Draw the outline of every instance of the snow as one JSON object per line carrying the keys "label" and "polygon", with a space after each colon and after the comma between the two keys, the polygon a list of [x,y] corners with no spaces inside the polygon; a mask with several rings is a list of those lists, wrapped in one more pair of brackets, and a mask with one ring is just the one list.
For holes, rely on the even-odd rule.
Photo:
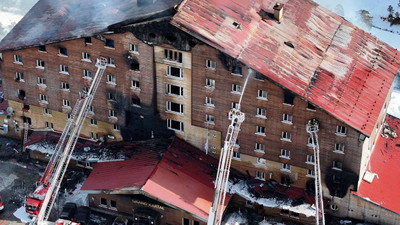
{"label": "snow", "polygon": [[248,221],[243,214],[239,211],[237,212],[236,212],[229,214],[223,222],[222,224],[229,225],[235,225],[244,224],[248,224]]}
{"label": "snow", "polygon": [[0,191],[4,190],[4,189],[15,181],[18,177],[14,174],[4,174],[4,171],[0,171]]}
{"label": "snow", "polygon": [[268,207],[275,208],[286,209],[296,213],[302,214],[308,217],[316,215],[315,214],[315,210],[311,205],[306,203],[296,206],[295,207],[291,205],[291,200],[284,201],[280,201],[274,198],[257,198],[253,196],[249,192],[246,184],[245,181],[241,181],[233,185],[230,181],[228,189],[230,194],[237,194],[243,198],[253,203],[256,202],[261,205]]}
{"label": "snow", "polygon": [[88,206],[88,192],[81,191],[82,184],[77,184],[76,189],[71,193],[64,193],[64,202],[73,202],[79,206]]}
{"label": "snow", "polygon": [[33,221],[31,219],[25,211],[25,207],[23,206],[19,208],[14,212],[14,216],[20,220],[21,222],[26,223]]}

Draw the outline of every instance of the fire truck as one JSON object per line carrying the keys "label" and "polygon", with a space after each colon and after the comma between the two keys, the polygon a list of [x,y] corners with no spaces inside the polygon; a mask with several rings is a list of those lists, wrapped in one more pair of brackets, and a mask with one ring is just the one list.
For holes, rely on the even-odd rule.
{"label": "fire truck", "polygon": [[[84,122],[95,94],[107,65],[107,59],[103,57],[99,57],[96,62],[97,71],[87,92],[80,92],[80,96],[72,110],[71,115],[60,137],[43,175],[39,181],[36,190],[29,195],[25,205],[26,212],[34,218],[32,224],[44,225],[47,224],[54,224],[54,222],[47,221],[56,198],[68,165],[70,160]],[[78,224],[72,222],[57,220],[55,224]]]}

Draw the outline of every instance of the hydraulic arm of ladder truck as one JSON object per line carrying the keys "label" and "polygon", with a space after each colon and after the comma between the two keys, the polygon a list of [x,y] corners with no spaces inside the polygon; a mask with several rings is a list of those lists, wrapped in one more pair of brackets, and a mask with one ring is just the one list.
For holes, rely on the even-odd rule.
{"label": "hydraulic arm of ladder truck", "polygon": [[51,157],[43,175],[40,180],[35,191],[29,195],[26,204],[26,211],[33,216],[36,216],[33,222],[33,224],[41,225],[45,223],[49,216],[61,184],[63,178],[70,160],[84,122],[95,94],[107,65],[106,58],[101,57],[96,60],[96,66],[98,68],[87,93],[80,93],[81,97],[77,101],[71,113],[71,116],[66,125],[55,148],[54,153]]}

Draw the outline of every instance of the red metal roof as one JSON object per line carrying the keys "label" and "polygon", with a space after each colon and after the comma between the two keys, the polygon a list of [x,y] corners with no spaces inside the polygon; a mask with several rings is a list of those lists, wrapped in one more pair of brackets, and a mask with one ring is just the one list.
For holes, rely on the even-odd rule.
{"label": "red metal roof", "polygon": [[[400,185],[399,175],[400,167],[400,138],[387,138],[380,136],[376,143],[374,152],[371,155],[369,172],[377,174],[371,183],[367,182],[366,180],[362,180],[357,192],[352,193],[369,201],[371,201],[400,215],[400,196],[398,192],[398,188]],[[395,129],[397,134],[400,135],[400,119],[387,115],[386,121],[390,127]]]}
{"label": "red metal roof", "polygon": [[[171,23],[181,29],[221,51],[226,53],[268,77],[272,80],[294,92],[301,97],[313,103],[354,128],[369,136],[372,132],[400,64],[398,53],[395,49],[384,43],[335,14],[322,7],[310,0],[283,0],[283,21],[279,24],[273,17],[273,7],[276,1],[266,0],[254,0],[250,1],[236,0],[184,0],[180,6]],[[294,48],[288,46],[283,42],[291,42]],[[240,27],[234,25],[235,21]]]}
{"label": "red metal roof", "polygon": [[81,189],[84,190],[117,190],[125,188],[133,187],[137,187],[139,188],[144,185],[156,166],[159,161],[158,155],[153,152],[142,152],[141,154],[137,154],[133,155],[131,159],[123,161],[102,162],[97,164],[85,182]]}

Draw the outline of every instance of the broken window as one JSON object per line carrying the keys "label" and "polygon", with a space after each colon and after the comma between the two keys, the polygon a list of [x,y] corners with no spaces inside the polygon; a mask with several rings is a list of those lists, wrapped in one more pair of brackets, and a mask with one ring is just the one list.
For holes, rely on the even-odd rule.
{"label": "broken window", "polygon": [[20,82],[24,82],[24,74],[20,72],[16,72],[15,77],[15,81]]}
{"label": "broken window", "polygon": [[26,94],[24,90],[22,90],[18,89],[17,91],[18,97],[19,99],[24,100],[26,99]]}
{"label": "broken window", "polygon": [[30,110],[30,106],[26,104],[24,104],[22,109],[25,113],[26,112]]}
{"label": "broken window", "polygon": [[294,103],[294,96],[290,91],[286,90],[284,92],[284,104],[293,105]]}
{"label": "broken window", "polygon": [[113,200],[110,200],[110,207],[115,208],[117,207],[117,202]]}
{"label": "broken window", "polygon": [[116,101],[116,94],[112,92],[107,92],[107,100],[112,101]]}
{"label": "broken window", "polygon": [[316,108],[316,107],[310,103],[308,103],[307,108],[309,110],[314,110],[315,112]]}
{"label": "broken window", "polygon": [[242,75],[242,67],[238,66],[234,66],[232,69],[232,71],[231,71],[233,74]]}
{"label": "broken window", "polygon": [[38,51],[42,52],[46,52],[46,46],[45,45],[41,45],[38,47]]}
{"label": "broken window", "polygon": [[[283,215],[289,215],[289,210],[285,209],[281,209],[281,210],[280,214]],[[280,180],[282,181],[282,179]],[[282,183],[283,182],[281,182],[281,183]]]}
{"label": "broken window", "polygon": [[140,65],[137,59],[136,58],[132,58],[130,61],[130,70],[139,71],[140,71]]}
{"label": "broken window", "polygon": [[256,72],[256,79],[261,80],[265,80],[265,77],[262,73]]}
{"label": "broken window", "polygon": [[166,105],[167,111],[179,113],[181,113],[182,115],[183,111],[183,104],[176,103],[168,101],[167,100]]}
{"label": "broken window", "polygon": [[182,122],[174,120],[168,119],[167,120],[167,127],[170,129],[180,131],[184,131],[184,124]]}
{"label": "broken window", "polygon": [[308,139],[307,146],[311,147],[315,146],[316,142],[316,141],[315,139],[313,143],[313,139],[310,137],[308,137]]}
{"label": "broken window", "polygon": [[23,123],[29,123],[27,124],[32,125],[32,121],[30,117],[27,117],[23,116]]}
{"label": "broken window", "polygon": [[190,225],[190,220],[186,218],[182,218],[182,225]]}
{"label": "broken window", "polygon": [[[290,177],[286,175],[282,175],[281,178],[281,184],[286,186],[290,186],[291,182],[291,181]],[[290,167],[288,164],[289,168],[290,168]]]}
{"label": "broken window", "polygon": [[131,84],[131,88],[135,88],[139,89],[140,87],[140,82],[135,80],[132,80]]}
{"label": "broken window", "polygon": [[105,46],[111,48],[115,48],[114,44],[114,40],[110,39],[106,39],[106,41]]}
{"label": "broken window", "polygon": [[342,162],[337,161],[333,161],[333,169],[340,170],[342,170]]}
{"label": "broken window", "polygon": [[87,44],[92,44],[92,40],[91,37],[85,37],[84,39],[84,43]]}
{"label": "broken window", "polygon": [[38,68],[43,69],[45,66],[45,62],[42,60],[38,60],[40,59],[36,60],[36,68]]}
{"label": "broken window", "polygon": [[60,47],[59,50],[59,56],[68,56],[67,49],[63,47]]}
{"label": "broken window", "polygon": [[135,106],[140,106],[141,105],[141,101],[139,97],[135,95],[132,97],[132,105]]}
{"label": "broken window", "polygon": [[181,52],[165,49],[164,52],[164,58],[168,60],[175,61],[181,63],[182,63],[182,54]]}
{"label": "broken window", "polygon": [[183,69],[175,67],[169,66],[167,66],[166,70],[166,74],[167,76],[171,76],[181,78],[183,78]]}
{"label": "broken window", "polygon": [[200,225],[200,222],[198,221],[193,220],[193,224],[191,225]]}
{"label": "broken window", "polygon": [[181,96],[183,96],[183,87],[176,86],[171,84],[166,84],[166,93],[169,94]]}

